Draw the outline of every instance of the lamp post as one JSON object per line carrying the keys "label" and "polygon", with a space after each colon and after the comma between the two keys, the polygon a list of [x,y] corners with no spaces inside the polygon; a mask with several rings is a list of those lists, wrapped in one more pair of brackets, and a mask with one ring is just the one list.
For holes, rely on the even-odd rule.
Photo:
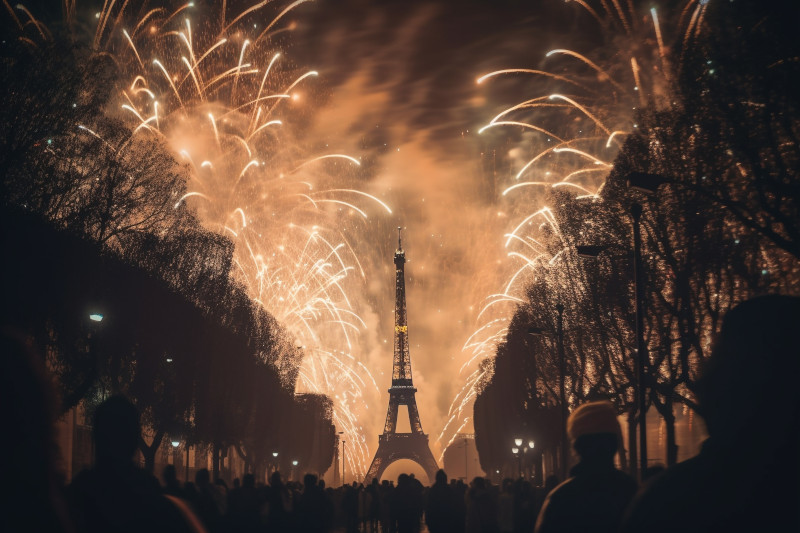
{"label": "lamp post", "polygon": [[[644,339],[644,306],[645,300],[644,281],[641,251],[640,219],[642,212],[642,206],[635,202],[631,207],[631,216],[633,220],[635,262],[634,266],[636,289],[636,329],[637,351],[637,377],[640,388],[639,394],[640,426],[640,476],[644,475],[647,465],[646,418],[646,397],[645,372],[649,364],[649,357]],[[654,196],[661,185],[675,182],[669,178],[658,174],[633,172],[626,175],[626,182],[629,188],[636,190],[650,196]]]}
{"label": "lamp post", "polygon": [[464,437],[463,446],[464,444],[464,452],[465,474],[465,482],[468,482],[468,468],[467,449],[468,441],[466,437]]}
{"label": "lamp post", "polygon": [[273,451],[275,452],[272,452],[273,460],[273,468],[271,474],[277,471],[277,458],[279,454],[277,451]]}
{"label": "lamp post", "polygon": [[340,481],[343,487],[343,480],[340,479],[339,464],[339,444],[341,437],[344,433],[343,431],[338,431],[336,437],[336,445],[334,461],[335,461],[334,476],[334,485],[340,485]]}
{"label": "lamp post", "polygon": [[[634,250],[634,283],[636,319],[635,323],[636,337],[636,393],[639,415],[639,443],[640,477],[644,474],[647,464],[646,419],[646,393],[645,372],[648,364],[647,349],[644,339],[644,283],[641,259],[641,236],[639,224],[642,212],[642,206],[637,203],[631,204],[630,213],[633,224]],[[590,258],[595,258],[608,247],[604,245],[579,245],[575,248],[579,256]]]}
{"label": "lamp post", "polygon": [[641,253],[641,243],[640,220],[642,212],[642,206],[637,203],[632,203],[630,212],[633,223],[634,251],[634,275],[636,310],[637,377],[638,387],[639,420],[640,440],[640,452],[639,456],[640,462],[640,478],[643,478],[647,465],[646,401],[645,369],[648,363],[648,356],[644,338],[644,284]]}
{"label": "lamp post", "polygon": [[[538,479],[539,469],[541,466],[541,460],[537,464],[535,455],[533,461],[533,479],[534,483],[538,483]],[[533,440],[528,440],[528,447],[523,450],[526,452],[530,450],[532,454],[535,444]]]}
{"label": "lamp post", "polygon": [[190,446],[187,441],[185,452],[186,453],[185,474],[185,481],[187,484],[189,480],[190,458]]}
{"label": "lamp post", "polygon": [[[170,442],[172,449],[172,461],[174,466],[179,462],[180,458],[178,447],[180,446],[180,439],[173,436]],[[177,470],[176,472],[176,478],[177,476]]]}
{"label": "lamp post", "polygon": [[566,374],[564,343],[563,338],[564,334],[563,329],[563,318],[564,306],[560,302],[556,304],[557,316],[557,346],[559,361],[560,380],[559,387],[559,394],[561,422],[561,479],[565,481],[567,472],[568,449],[566,425],[567,425],[567,409],[565,391],[565,372]]}
{"label": "lamp post", "polygon": [[[517,456],[518,460],[518,477],[521,478],[522,476],[522,468],[521,461],[522,453],[520,452],[520,448],[519,448],[515,446],[511,448],[512,454],[513,454]],[[521,439],[516,439],[515,438],[515,442],[518,440],[521,442]]]}
{"label": "lamp post", "polygon": [[298,462],[297,460],[293,460],[292,463],[291,479],[296,481],[296,475],[295,470],[296,466],[297,468]]}
{"label": "lamp post", "polygon": [[343,438],[342,441],[342,486],[345,486],[345,444],[346,442]]}

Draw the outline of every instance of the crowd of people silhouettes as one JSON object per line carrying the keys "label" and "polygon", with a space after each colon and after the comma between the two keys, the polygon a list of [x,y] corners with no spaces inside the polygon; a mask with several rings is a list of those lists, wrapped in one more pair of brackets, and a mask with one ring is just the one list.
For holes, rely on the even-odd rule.
{"label": "crowd of people silhouettes", "polygon": [[699,412],[705,419],[710,436],[698,456],[666,469],[653,469],[640,488],[634,479],[616,468],[613,460],[622,443],[616,409],[607,400],[580,405],[569,417],[567,431],[578,460],[564,483],[549,477],[543,487],[533,487],[529,481],[505,479],[499,487],[478,476],[468,486],[438,470],[433,486],[426,488],[412,475],[400,474],[396,484],[385,480],[330,489],[314,474],[306,474],[302,483],[286,483],[279,472],[272,473],[268,484],[259,484],[251,473],[234,482],[230,490],[222,480],[211,480],[207,469],[197,471],[194,483],[181,484],[172,465],[163,470],[163,484],[133,461],[141,431],[138,409],[123,396],[110,396],[96,410],[93,423],[95,463],[65,486],[60,477],[54,433],[54,397],[42,361],[24,337],[8,329],[2,330],[0,388],[9,423],[19,432],[17,438],[2,439],[5,483],[14,489],[3,498],[0,531],[106,532],[235,533],[277,532],[416,533],[424,527],[432,533],[625,532],[800,531],[800,396],[796,382],[800,369],[800,297],[764,296],[739,304],[727,314],[696,391]]}

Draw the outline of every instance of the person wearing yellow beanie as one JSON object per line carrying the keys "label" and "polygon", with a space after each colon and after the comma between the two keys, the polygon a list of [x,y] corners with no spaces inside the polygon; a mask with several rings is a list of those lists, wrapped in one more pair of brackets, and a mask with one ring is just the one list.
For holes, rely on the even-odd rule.
{"label": "person wearing yellow beanie", "polygon": [[590,531],[597,533],[617,531],[626,508],[637,490],[637,484],[633,478],[615,468],[614,459],[621,442],[621,431],[615,408],[609,401],[598,401],[580,405],[570,416],[567,423],[567,431],[573,447],[581,461],[571,469],[569,479],[557,486],[547,497],[540,512],[535,529],[536,533],[569,532],[581,532]]}

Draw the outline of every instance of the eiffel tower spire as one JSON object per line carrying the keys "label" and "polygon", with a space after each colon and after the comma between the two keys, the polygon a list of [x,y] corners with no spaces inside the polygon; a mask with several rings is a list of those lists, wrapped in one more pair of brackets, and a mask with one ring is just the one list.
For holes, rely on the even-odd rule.
{"label": "eiffel tower spire", "polygon": [[[408,459],[417,462],[425,471],[431,483],[434,479],[435,473],[438,467],[428,445],[428,435],[423,433],[415,398],[416,389],[413,385],[409,350],[404,268],[406,260],[402,247],[401,228],[398,226],[398,248],[393,256],[396,269],[396,293],[392,382],[389,392],[389,402],[383,434],[379,438],[379,445],[364,482],[369,483],[374,477],[379,479],[388,465],[400,459]],[[405,405],[408,410],[411,433],[396,433],[399,405]]]}
{"label": "eiffel tower spire", "polygon": [[413,387],[408,341],[408,333],[404,273],[405,253],[402,247],[401,230],[398,226],[398,248],[395,253],[394,262],[396,269],[396,294],[394,340],[394,351],[392,381],[392,387]]}

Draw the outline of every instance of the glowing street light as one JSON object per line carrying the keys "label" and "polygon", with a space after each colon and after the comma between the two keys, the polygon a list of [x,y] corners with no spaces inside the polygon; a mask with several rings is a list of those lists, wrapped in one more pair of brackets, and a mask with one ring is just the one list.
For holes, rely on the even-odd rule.
{"label": "glowing street light", "polygon": [[[511,448],[513,454],[517,456],[518,460],[518,477],[521,478],[522,476],[522,468],[521,464],[522,454],[517,446]],[[515,443],[518,441],[522,442],[522,439],[515,439]]]}
{"label": "glowing street light", "polygon": [[102,322],[103,318],[104,318],[103,314],[95,312],[96,313],[93,313],[89,314],[89,318],[91,321],[98,322]]}
{"label": "glowing street light", "polygon": [[521,447],[523,442],[523,439],[521,438],[516,438],[514,439],[514,443],[517,447]]}

